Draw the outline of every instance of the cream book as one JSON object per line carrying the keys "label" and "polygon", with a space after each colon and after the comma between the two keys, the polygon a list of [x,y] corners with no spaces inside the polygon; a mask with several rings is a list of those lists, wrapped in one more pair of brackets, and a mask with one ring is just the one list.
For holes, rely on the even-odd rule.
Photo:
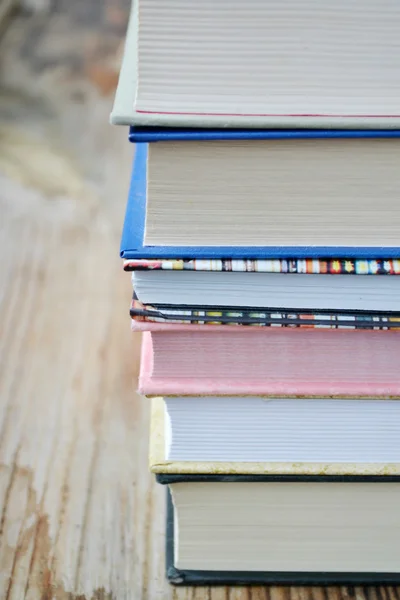
{"label": "cream book", "polygon": [[367,0],[362,2],[343,0],[271,0],[267,2],[256,0],[220,2],[205,0],[201,3],[182,0],[135,0],[132,12],[119,84],[111,119],[114,124],[197,127],[318,127],[397,128],[400,124],[399,39],[400,5],[392,0]]}
{"label": "cream book", "polygon": [[400,401],[353,400],[232,398],[177,397],[173,398],[152,398],[150,450],[150,467],[153,473],[183,474],[324,475],[400,475]]}

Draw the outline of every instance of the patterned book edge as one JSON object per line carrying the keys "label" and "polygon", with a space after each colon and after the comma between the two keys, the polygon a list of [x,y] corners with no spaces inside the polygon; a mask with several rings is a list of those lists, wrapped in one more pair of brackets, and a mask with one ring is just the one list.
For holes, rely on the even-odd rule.
{"label": "patterned book edge", "polygon": [[123,262],[124,271],[147,270],[170,270],[181,271],[186,270],[197,271],[234,272],[286,273],[299,274],[312,274],[385,275],[400,275],[400,259],[361,259],[357,260],[351,259],[261,259],[238,260],[221,259],[128,259]]}
{"label": "patterned book edge", "polygon": [[157,323],[248,326],[271,327],[318,328],[338,329],[342,328],[351,329],[392,330],[400,329],[400,313],[382,314],[371,314],[350,312],[320,311],[316,312],[311,310],[293,311],[280,311],[276,309],[266,309],[207,307],[156,307],[143,304],[133,296],[130,312],[131,317],[136,321]]}

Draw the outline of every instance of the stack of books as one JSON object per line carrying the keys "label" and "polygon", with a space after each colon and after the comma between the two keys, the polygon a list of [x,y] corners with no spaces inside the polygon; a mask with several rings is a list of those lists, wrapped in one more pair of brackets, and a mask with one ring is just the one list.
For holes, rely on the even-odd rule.
{"label": "stack of books", "polygon": [[131,306],[132,330],[143,333],[139,390],[152,400],[150,466],[158,481],[168,487],[167,574],[172,583],[355,583],[400,582],[400,218],[400,4],[389,0],[269,0],[227,1],[135,0],[111,122],[130,126],[130,140],[137,145],[121,247],[125,270],[132,273],[134,293]]}

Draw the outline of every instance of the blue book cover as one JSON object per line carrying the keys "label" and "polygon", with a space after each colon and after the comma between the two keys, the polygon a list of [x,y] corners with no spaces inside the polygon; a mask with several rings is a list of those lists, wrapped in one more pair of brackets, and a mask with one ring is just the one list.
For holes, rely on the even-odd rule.
{"label": "blue book cover", "polygon": [[236,140],[259,140],[268,139],[272,140],[285,139],[325,139],[350,138],[354,139],[371,138],[395,138],[400,137],[400,130],[356,130],[346,129],[342,130],[326,129],[225,129],[206,129],[155,127],[131,127],[129,133],[129,140],[134,143],[165,141]]}
{"label": "blue book cover", "polygon": [[120,249],[120,256],[125,259],[164,259],[168,258],[193,259],[298,259],[330,258],[383,259],[400,258],[400,246],[369,247],[345,246],[254,246],[145,246],[146,201],[147,187],[147,168],[148,142],[167,140],[204,140],[264,139],[347,138],[371,138],[400,137],[400,131],[357,131],[345,130],[341,131],[327,130],[292,131],[260,130],[203,130],[143,128],[131,128],[131,140],[137,142],[131,182]]}

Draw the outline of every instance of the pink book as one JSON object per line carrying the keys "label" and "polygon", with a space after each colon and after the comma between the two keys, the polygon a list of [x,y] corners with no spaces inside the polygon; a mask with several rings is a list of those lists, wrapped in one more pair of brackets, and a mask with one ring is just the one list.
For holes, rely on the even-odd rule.
{"label": "pink book", "polygon": [[400,397],[400,331],[393,331],[269,328],[246,328],[219,326],[207,327],[192,325],[168,325],[143,323],[134,330],[144,330],[139,390],[142,394],[151,396],[180,395],[244,395],[327,397]]}

